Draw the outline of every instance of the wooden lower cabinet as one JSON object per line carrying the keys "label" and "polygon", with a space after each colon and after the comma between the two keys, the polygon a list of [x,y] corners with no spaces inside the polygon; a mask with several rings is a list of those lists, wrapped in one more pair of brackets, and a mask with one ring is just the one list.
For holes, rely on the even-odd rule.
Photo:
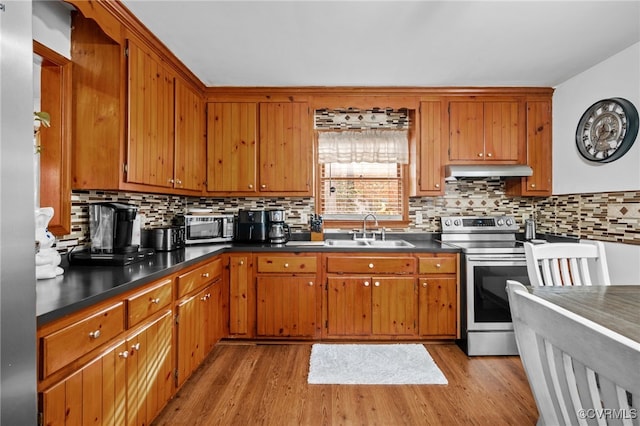
{"label": "wooden lower cabinet", "polygon": [[222,280],[218,279],[197,293],[180,301],[177,305],[176,311],[177,317],[177,384],[179,388],[199,365],[221,337],[224,324],[220,309],[222,289]]}
{"label": "wooden lower cabinet", "polygon": [[126,345],[123,341],[96,358],[77,371],[41,392],[39,402],[43,425],[74,425],[105,424],[122,425],[127,423],[126,402],[127,389],[126,368],[126,359],[123,355],[126,351]]}
{"label": "wooden lower cabinet", "polygon": [[316,323],[317,285],[314,277],[259,276],[257,280],[257,335],[261,337],[286,337],[311,338],[315,336]]}
{"label": "wooden lower cabinet", "polygon": [[172,313],[169,309],[162,316],[128,338],[126,342],[127,423],[129,425],[149,425],[173,394],[174,387],[172,333]]}
{"label": "wooden lower cabinet", "polygon": [[457,315],[457,282],[456,278],[419,278],[419,296],[420,304],[419,327],[419,335],[424,336],[455,337],[457,332],[457,323],[456,319]]}
{"label": "wooden lower cabinet", "polygon": [[346,276],[344,277],[329,277],[327,281],[327,322],[326,326],[328,336],[393,336],[416,336],[418,299],[415,277],[384,277],[376,276],[366,277]]}
{"label": "wooden lower cabinet", "polygon": [[163,314],[95,358],[79,369],[42,392],[40,396],[40,409],[44,425],[87,425],[91,424],[134,425],[150,424],[174,393],[172,335],[172,312],[168,310]]}
{"label": "wooden lower cabinet", "polygon": [[252,280],[252,257],[251,253],[229,254],[229,331],[230,337],[253,337],[254,324],[255,320],[255,304]]}

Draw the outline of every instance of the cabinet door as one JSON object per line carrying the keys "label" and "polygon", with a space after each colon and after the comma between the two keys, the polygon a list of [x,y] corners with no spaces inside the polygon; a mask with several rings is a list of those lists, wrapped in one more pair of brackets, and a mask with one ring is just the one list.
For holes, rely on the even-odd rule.
{"label": "cabinet door", "polygon": [[382,277],[373,277],[372,298],[372,333],[375,335],[416,335],[418,298],[415,278],[410,277],[404,278]]}
{"label": "cabinet door", "polygon": [[175,149],[174,176],[174,187],[189,190],[202,191],[205,179],[206,146],[204,102],[200,94],[183,80],[176,77],[175,90]]}
{"label": "cabinet door", "polygon": [[111,424],[116,425],[126,424],[126,355],[126,346],[124,342],[112,350],[97,358],[70,376],[54,385],[43,392],[40,397],[40,409],[43,414],[42,424],[51,425]]}
{"label": "cabinet door", "polygon": [[442,120],[443,116],[442,107],[442,102],[438,101],[429,101],[427,102],[421,102],[420,107],[421,125],[420,129],[421,135],[420,139],[419,190],[422,195],[438,195],[444,193],[444,180],[442,150],[442,141],[443,137],[442,128]]}
{"label": "cabinet door", "polygon": [[456,324],[457,307],[456,278],[420,278],[419,283],[419,332],[421,336],[455,337],[457,332],[457,322]]}
{"label": "cabinet door", "polygon": [[311,179],[313,169],[312,158],[312,142],[308,102],[293,102],[289,103],[260,103],[260,192],[293,192],[299,195],[313,195],[313,191]]}
{"label": "cabinet door", "polygon": [[371,279],[360,277],[328,277],[328,283],[327,316],[327,333],[331,336],[366,336],[370,335],[372,330],[371,319],[371,304],[372,300],[371,291]]}
{"label": "cabinet door", "polygon": [[484,107],[482,102],[476,101],[453,101],[449,103],[449,160],[454,161],[476,161],[484,159]]}
{"label": "cabinet door", "polygon": [[531,195],[546,196],[551,195],[552,187],[552,150],[551,117],[551,101],[529,101],[527,104],[527,162],[533,170],[533,175],[524,179],[526,183],[525,195]]}
{"label": "cabinet door", "polygon": [[488,161],[510,161],[517,162],[519,159],[519,141],[522,139],[520,135],[521,131],[519,113],[519,103],[514,101],[490,101],[484,103],[484,159]]}
{"label": "cabinet door", "polygon": [[315,333],[316,315],[316,292],[315,277],[286,277],[282,276],[257,277],[257,336],[300,337],[313,337]]}
{"label": "cabinet door", "polygon": [[126,340],[128,355],[126,363],[127,389],[127,424],[134,425],[149,424],[164,406],[171,396],[174,384],[172,371],[173,367],[172,330],[172,311],[168,311],[139,332]]}
{"label": "cabinet door", "polygon": [[257,103],[252,103],[229,102],[227,103],[209,103],[207,109],[207,190],[211,192],[251,193],[257,192],[257,181],[256,177],[257,157],[256,137],[257,133]]}
{"label": "cabinet door", "polygon": [[225,325],[225,315],[222,287],[223,279],[218,279],[205,289],[204,293],[206,298],[204,328],[205,332],[204,345],[204,352],[205,356],[210,352],[218,341],[223,337]]}
{"label": "cabinet door", "polygon": [[250,336],[252,331],[251,323],[252,319],[250,307],[252,297],[251,290],[251,267],[250,263],[251,257],[249,254],[230,255],[229,268],[230,289],[229,322],[230,334]]}
{"label": "cabinet door", "polygon": [[203,326],[202,322],[203,318],[204,306],[201,299],[204,297],[204,290],[196,294],[181,301],[177,307],[178,322],[177,327],[178,338],[177,339],[177,356],[178,372],[177,385],[181,386],[196,368],[204,358]]}
{"label": "cabinet door", "polygon": [[132,40],[128,40],[128,101],[129,109],[127,159],[127,169],[126,178],[127,182],[151,185],[161,187],[173,187],[174,149],[174,80],[173,75],[159,57]]}

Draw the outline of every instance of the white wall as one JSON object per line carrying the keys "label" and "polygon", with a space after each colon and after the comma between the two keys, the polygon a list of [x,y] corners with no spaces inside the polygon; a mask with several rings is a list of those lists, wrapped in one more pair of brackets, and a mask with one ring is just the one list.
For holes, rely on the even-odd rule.
{"label": "white wall", "polygon": [[640,111],[640,42],[632,46],[591,68],[562,83],[556,87],[553,99],[553,194],[593,193],[630,190],[640,190],[640,144],[637,140],[628,153],[619,160],[606,164],[600,164],[584,160],[578,152],[575,141],[575,133],[578,122],[586,109],[599,100],[614,97],[622,97],[631,101]]}
{"label": "white wall", "polygon": [[61,1],[51,1],[35,0],[33,3],[32,15],[33,31],[33,39],[52,49],[61,55],[69,59],[71,58],[70,47],[71,26],[70,7]]}
{"label": "white wall", "polygon": [[[594,103],[602,99],[614,97],[622,97],[628,99],[640,110],[640,42],[557,86],[553,100],[553,194],[565,194],[634,191],[640,191],[640,142],[638,137],[628,153],[619,160],[606,164],[597,164],[583,160],[576,148],[575,135],[577,124],[585,110]],[[640,246],[628,244],[605,243],[611,281],[617,284],[636,284],[640,282]]]}

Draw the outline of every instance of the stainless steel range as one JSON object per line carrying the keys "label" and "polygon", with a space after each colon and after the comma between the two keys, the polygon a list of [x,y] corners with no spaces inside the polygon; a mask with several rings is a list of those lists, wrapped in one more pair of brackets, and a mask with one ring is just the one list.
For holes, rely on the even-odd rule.
{"label": "stainless steel range", "polygon": [[518,355],[506,290],[506,280],[513,279],[529,285],[523,244],[515,238],[520,227],[512,216],[456,216],[441,218],[443,242],[462,249],[461,276],[462,325],[463,337],[459,344],[469,356],[488,355]]}

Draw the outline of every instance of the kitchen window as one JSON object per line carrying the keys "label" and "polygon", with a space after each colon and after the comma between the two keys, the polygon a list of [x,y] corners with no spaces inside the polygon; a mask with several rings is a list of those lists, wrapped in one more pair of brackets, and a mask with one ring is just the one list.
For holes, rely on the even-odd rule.
{"label": "kitchen window", "polygon": [[406,210],[405,183],[405,169],[408,162],[408,139],[406,130],[365,130],[359,131],[318,132],[319,191],[319,213],[327,220],[345,221],[362,220],[363,216],[369,213],[374,213],[379,221],[399,221],[404,219]]}

